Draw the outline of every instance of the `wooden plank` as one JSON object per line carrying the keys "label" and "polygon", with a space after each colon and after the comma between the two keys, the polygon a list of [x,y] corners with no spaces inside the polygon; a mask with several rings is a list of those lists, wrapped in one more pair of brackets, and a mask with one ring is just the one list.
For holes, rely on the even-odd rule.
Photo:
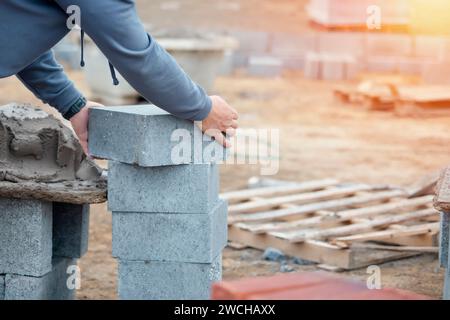
{"label": "wooden plank", "polygon": [[257,249],[264,250],[268,247],[273,247],[282,251],[287,255],[315,262],[334,266],[348,270],[356,269],[368,266],[374,264],[380,264],[389,261],[413,256],[418,254],[416,253],[395,252],[386,250],[360,250],[356,251],[348,249],[343,249],[325,242],[312,240],[301,243],[293,243],[275,237],[268,234],[255,234],[251,232],[243,230],[235,226],[229,226],[229,238],[230,240],[242,243]]}
{"label": "wooden plank", "polygon": [[330,213],[326,215],[308,218],[300,220],[285,222],[276,222],[257,225],[241,226],[243,228],[257,233],[261,233],[275,231],[284,231],[297,228],[315,227],[325,223],[336,222],[343,222],[358,218],[364,218],[376,215],[397,212],[403,210],[413,209],[417,207],[431,203],[433,196],[426,196],[414,199],[407,199],[400,201],[362,208],[346,210],[335,213]]}
{"label": "wooden plank", "polygon": [[237,204],[229,206],[229,213],[233,214],[246,212],[249,213],[272,209],[273,208],[285,204],[303,204],[312,202],[328,200],[338,198],[355,194],[356,192],[373,190],[373,187],[366,185],[360,185],[349,187],[335,188],[319,191],[307,193],[303,193],[279,197],[264,199]]}
{"label": "wooden plank", "polygon": [[319,240],[335,237],[343,236],[356,233],[360,233],[391,224],[415,220],[418,220],[424,217],[433,215],[439,213],[434,209],[426,209],[418,211],[386,217],[381,217],[369,222],[348,225],[329,229],[319,230],[307,230],[287,232],[270,232],[270,234],[293,242],[301,242],[312,239]]}
{"label": "wooden plank", "polygon": [[382,250],[392,251],[403,252],[411,252],[430,253],[434,253],[438,254],[439,252],[439,247],[423,247],[401,246],[396,246],[380,245],[368,243],[356,243],[351,246],[360,249]]}
{"label": "wooden plank", "polygon": [[322,210],[338,210],[349,206],[354,205],[386,200],[395,197],[404,196],[406,195],[405,191],[399,190],[395,190],[393,191],[381,192],[372,194],[365,196],[358,196],[341,199],[326,201],[288,208],[258,213],[248,214],[238,214],[229,216],[228,220],[229,224],[240,222],[251,222],[266,221],[293,216],[303,216]]}
{"label": "wooden plank", "polygon": [[335,244],[342,247],[348,247],[351,243],[356,242],[370,241],[389,240],[400,237],[419,235],[429,233],[434,233],[438,232],[440,227],[439,223],[430,223],[428,224],[424,224],[407,227],[403,229],[399,230],[387,230],[357,234],[352,235],[343,237],[339,237],[332,240],[331,239],[331,243]]}
{"label": "wooden plank", "polygon": [[312,191],[328,187],[333,186],[339,183],[337,180],[331,179],[323,179],[325,180],[310,181],[301,183],[297,183],[294,185],[290,185],[267,187],[248,189],[224,193],[221,194],[221,198],[228,201],[230,203],[238,202],[256,197],[261,197],[285,195],[294,193],[298,193]]}

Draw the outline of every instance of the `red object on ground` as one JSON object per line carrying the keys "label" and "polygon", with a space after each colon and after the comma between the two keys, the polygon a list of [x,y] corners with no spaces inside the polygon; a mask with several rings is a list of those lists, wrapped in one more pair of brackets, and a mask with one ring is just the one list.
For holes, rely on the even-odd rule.
{"label": "red object on ground", "polygon": [[215,300],[431,300],[432,298],[425,296],[402,290],[386,288],[388,289],[372,290],[368,289],[365,283],[339,277],[322,272],[312,272],[310,273],[299,273],[280,275],[269,277],[261,277],[249,278],[233,281],[226,281],[215,283],[212,289],[212,299]]}

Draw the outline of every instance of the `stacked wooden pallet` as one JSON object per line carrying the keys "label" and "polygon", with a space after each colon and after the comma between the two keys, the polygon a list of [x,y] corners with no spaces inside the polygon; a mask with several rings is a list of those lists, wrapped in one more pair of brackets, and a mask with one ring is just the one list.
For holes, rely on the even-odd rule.
{"label": "stacked wooden pallet", "polygon": [[362,106],[369,110],[393,111],[396,115],[405,116],[425,115],[434,116],[450,116],[450,93],[448,86],[430,86],[408,85],[398,85],[390,83],[373,83],[365,82],[356,87],[344,86],[336,87],[333,91],[335,98],[339,101],[345,104],[352,104]]}
{"label": "stacked wooden pallet", "polygon": [[332,179],[321,180],[249,189],[222,194],[223,198],[229,201],[229,240],[262,250],[268,247],[275,247],[290,255],[319,263],[344,269],[353,269],[409,256],[423,252],[437,252],[437,239],[439,231],[439,214],[432,206],[432,196],[428,195],[413,197],[405,190],[393,187],[362,184],[342,184]]}

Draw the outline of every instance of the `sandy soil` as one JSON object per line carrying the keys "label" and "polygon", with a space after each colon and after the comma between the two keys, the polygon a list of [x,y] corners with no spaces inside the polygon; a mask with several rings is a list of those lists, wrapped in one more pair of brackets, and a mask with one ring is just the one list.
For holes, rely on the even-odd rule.
{"label": "sandy soil", "polygon": [[[279,178],[298,181],[332,177],[345,181],[355,181],[371,183],[389,183],[408,186],[424,175],[437,170],[448,164],[450,151],[450,118],[400,118],[385,112],[372,112],[356,107],[342,106],[335,102],[331,93],[332,83],[306,81],[300,75],[290,75],[275,79],[260,79],[237,76],[230,78],[222,78],[217,81],[216,90],[230,101],[241,113],[241,128],[271,128],[280,129],[281,156]],[[82,269],[82,287],[77,296],[81,299],[116,299],[116,262],[111,257],[111,217],[104,204],[92,207],[89,253],[79,262]],[[438,298],[442,292],[443,271],[439,269],[436,256],[427,255],[381,265],[383,285],[411,290]],[[226,248],[224,256],[224,279],[231,279],[247,276],[265,275],[279,272],[280,264],[261,260],[261,251],[251,249],[237,250]],[[247,165],[228,165],[221,167],[222,191],[245,187],[248,178],[259,173],[259,167]],[[0,103],[19,101],[41,104],[24,89],[16,79],[0,80]],[[367,275],[364,270],[343,273],[365,281]],[[84,88],[83,76],[79,73],[70,74],[80,87]],[[315,270],[315,266],[299,266],[290,264],[296,271]]]}
{"label": "sandy soil", "polygon": [[[342,180],[375,183],[389,183],[407,186],[424,175],[442,168],[450,162],[450,118],[400,118],[384,112],[369,112],[361,108],[338,105],[330,94],[333,83],[306,81],[299,75],[290,74],[278,79],[260,79],[237,76],[218,79],[215,90],[228,99],[241,113],[241,127],[252,128],[273,128],[280,129],[281,156],[278,178],[301,181],[305,180],[334,177]],[[145,22],[161,26],[171,26],[183,11],[183,26],[222,28],[238,25],[245,29],[302,32],[308,31],[303,7],[307,0],[260,0],[212,1],[190,0],[179,1],[183,7],[177,10],[165,10],[162,15],[160,2],[177,2],[137,0]],[[116,299],[116,262],[111,256],[111,216],[107,212],[105,204],[92,207],[89,253],[80,261],[82,272],[82,287],[78,294],[78,299]],[[441,296],[444,272],[438,268],[437,256],[425,255],[419,257],[388,263],[381,266],[383,285],[411,290],[437,298]],[[238,250],[227,248],[224,254],[224,278],[229,279],[278,273],[280,264],[262,261],[260,251],[250,249]],[[245,187],[248,178],[259,173],[258,166],[223,166],[221,173],[223,191]],[[17,101],[42,105],[14,78],[0,80],[0,104]],[[85,82],[81,73],[71,71],[70,76],[82,90],[88,94]],[[343,274],[365,281],[367,275],[364,269]],[[299,266],[291,264],[295,271],[315,270],[315,266]]]}

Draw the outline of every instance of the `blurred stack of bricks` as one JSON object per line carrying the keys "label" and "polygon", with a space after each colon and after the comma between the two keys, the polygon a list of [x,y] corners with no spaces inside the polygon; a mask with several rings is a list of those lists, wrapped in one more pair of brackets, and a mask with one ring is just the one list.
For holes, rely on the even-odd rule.
{"label": "blurred stack of bricks", "polygon": [[79,288],[80,282],[77,260],[87,253],[89,224],[89,205],[77,205],[47,202],[36,200],[4,199],[0,200],[0,299],[11,300],[66,300],[75,298],[75,290]]}
{"label": "blurred stack of bricks", "polygon": [[[174,299],[209,299],[211,283],[220,280],[222,269],[222,251],[227,242],[227,203],[219,199],[219,173],[215,158],[203,159],[202,148],[214,147],[219,158],[223,148],[211,140],[204,141],[201,131],[191,122],[178,119],[153,106],[127,106],[129,107],[95,108],[90,111],[90,152],[95,156],[109,160],[108,187],[108,206],[113,216],[113,255],[119,262],[118,291],[120,299],[147,300]],[[179,159],[176,147],[182,142],[186,148]]]}
{"label": "blurred stack of bricks", "polygon": [[[325,27],[320,30],[312,29],[307,33],[268,32],[245,30],[236,30],[228,33],[239,41],[240,47],[233,55],[233,69],[245,70],[250,75],[271,77],[280,75],[285,70],[303,71],[306,78],[321,80],[353,80],[362,72],[389,73],[400,73],[422,77],[426,84],[450,84],[450,37],[446,36],[412,34],[408,33],[410,8],[411,4],[405,0],[378,0],[374,1],[356,0],[311,0],[308,10],[311,20]],[[382,30],[369,30],[366,24],[368,16],[367,8],[371,5],[377,5],[381,8],[382,18]],[[359,29],[327,29],[328,26],[353,26],[359,26]],[[404,25],[406,30],[388,30],[387,25]]]}

